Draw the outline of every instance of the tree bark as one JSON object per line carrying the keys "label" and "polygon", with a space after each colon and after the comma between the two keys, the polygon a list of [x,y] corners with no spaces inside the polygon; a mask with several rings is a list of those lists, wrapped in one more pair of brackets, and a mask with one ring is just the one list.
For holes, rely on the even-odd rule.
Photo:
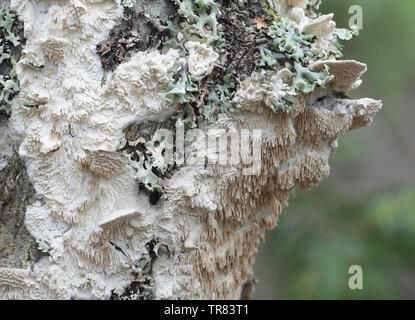
{"label": "tree bark", "polygon": [[[250,299],[255,280],[253,266],[258,245],[264,238],[264,230],[275,228],[279,214],[295,188],[309,189],[329,175],[328,157],[336,150],[338,138],[350,130],[369,125],[382,102],[369,99],[351,100],[344,93],[356,86],[366,66],[353,61],[340,60],[330,39],[337,39],[332,28],[325,29],[307,1],[197,1],[149,1],[78,0],[58,2],[14,0],[11,6],[24,24],[26,43],[17,70],[21,92],[13,99],[11,118],[0,117],[0,298],[7,299],[204,299]],[[235,164],[205,161],[201,164],[180,163],[180,137],[195,127],[199,135],[215,140],[227,135],[240,137],[244,130],[251,134],[251,139],[238,141],[237,153],[243,160]],[[284,35],[272,36],[271,23],[299,46],[295,53],[281,41]],[[312,47],[330,47],[328,62],[310,54]],[[157,137],[158,129],[171,130],[173,140]],[[175,161],[164,160],[169,147],[175,151]],[[206,159],[214,159],[216,150],[207,152]],[[325,17],[324,26],[332,26],[331,17]],[[260,150],[255,154],[255,139],[259,140]],[[242,162],[250,155],[254,162]],[[258,129],[262,136],[253,138]],[[241,153],[247,145],[249,154]],[[191,145],[200,146],[198,140]]]}

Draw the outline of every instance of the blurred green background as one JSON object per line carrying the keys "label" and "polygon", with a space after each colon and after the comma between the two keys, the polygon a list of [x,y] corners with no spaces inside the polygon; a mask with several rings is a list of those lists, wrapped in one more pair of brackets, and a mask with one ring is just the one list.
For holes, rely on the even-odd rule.
{"label": "blurred green background", "polygon": [[[350,132],[339,141],[339,149],[331,159],[331,176],[310,192],[297,192],[280,216],[278,227],[266,233],[266,242],[261,245],[255,268],[255,275],[259,282],[256,287],[255,299],[415,299],[415,131],[413,123],[415,119],[415,0],[324,0],[320,10],[323,14],[334,12],[338,27],[348,27],[350,5],[360,5],[363,9],[363,29],[358,37],[345,43],[344,58],[357,60],[367,63],[368,71],[363,77],[363,86],[349,94],[353,97],[367,97],[383,100],[383,108],[370,127]],[[349,277],[348,270],[351,265],[360,265],[363,269],[363,290],[351,290],[348,286]]]}

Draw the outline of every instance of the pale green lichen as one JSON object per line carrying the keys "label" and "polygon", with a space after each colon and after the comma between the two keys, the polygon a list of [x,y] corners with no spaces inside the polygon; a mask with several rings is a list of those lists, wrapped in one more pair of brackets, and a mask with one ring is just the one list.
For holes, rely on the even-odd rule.
{"label": "pale green lichen", "polygon": [[359,28],[355,26],[352,26],[350,30],[349,29],[341,28],[336,28],[334,32],[335,36],[336,36],[330,43],[330,49],[329,51],[333,53],[337,58],[341,58],[343,56],[342,52],[344,47],[340,42],[340,40],[344,40],[347,41],[359,35]]}
{"label": "pale green lichen", "polygon": [[279,22],[274,22],[269,28],[268,35],[273,38],[273,43],[272,50],[282,53],[287,57],[299,61],[307,62],[307,60],[313,57],[317,52],[310,51],[312,42],[314,36],[301,34],[295,26],[293,21],[289,20],[288,18],[282,17]]}
{"label": "pale green lichen", "polygon": [[0,85],[1,89],[0,94],[0,111],[5,111],[8,115],[11,111],[11,103],[12,97],[20,91],[20,89],[14,69],[10,74],[10,79],[5,80],[7,79],[4,75],[0,80]]}
{"label": "pale green lichen", "polygon": [[[327,70],[320,73],[316,73],[309,70],[306,66],[313,60],[320,58],[324,53],[312,44],[315,38],[313,35],[301,34],[293,22],[289,18],[281,17],[278,21],[274,21],[266,34],[274,40],[270,49],[264,48],[260,48],[257,58],[256,63],[258,67],[276,69],[279,65],[278,60],[283,59],[288,59],[293,61],[295,74],[291,87],[287,90],[286,94],[293,96],[297,96],[300,92],[304,93],[308,93],[313,91],[317,85],[322,86],[331,79]],[[276,103],[273,104],[269,107],[275,112],[281,110],[285,112],[289,112],[295,108],[295,104],[289,104],[287,99],[281,99]]]}
{"label": "pale green lichen", "polygon": [[[300,33],[292,20],[281,16],[278,21],[274,21],[266,34],[274,40],[270,49],[264,48],[260,48],[257,58],[256,63],[258,67],[263,68],[278,69],[280,59],[292,61],[295,73],[292,81],[292,85],[286,90],[286,95],[296,96],[300,93],[309,93],[315,90],[316,86],[323,86],[332,79],[327,67],[323,72],[313,72],[306,67],[313,61],[328,56],[327,52],[318,48],[314,44],[315,36]],[[274,112],[282,111],[289,112],[295,109],[296,104],[285,98],[281,98],[275,103],[269,106]]]}
{"label": "pale green lichen", "polygon": [[275,113],[276,113],[279,111],[281,111],[285,113],[288,113],[295,110],[297,108],[298,104],[292,102],[284,98],[282,98],[280,99],[272,105],[269,106],[271,110]]}
{"label": "pale green lichen", "polygon": [[11,64],[11,69],[7,75],[1,75],[0,82],[0,111],[10,115],[11,111],[11,102],[14,96],[20,91],[19,84],[16,73],[16,62],[11,53],[11,46],[17,47],[20,43],[20,39],[19,36],[14,34],[12,29],[16,18],[15,14],[11,12],[9,8],[0,8],[0,33],[2,38],[2,42],[0,46],[0,63],[2,64],[8,62]]}
{"label": "pale green lichen", "polygon": [[235,87],[234,83],[232,83],[229,75],[226,75],[223,80],[223,85],[216,85],[214,89],[210,93],[207,100],[208,100],[207,104],[203,107],[203,115],[206,120],[212,123],[215,122],[219,113],[224,113],[229,116],[231,111],[233,110],[233,105],[231,101],[232,97],[231,89]]}
{"label": "pale green lichen", "polygon": [[309,93],[315,90],[316,86],[323,86],[335,77],[329,73],[329,69],[326,65],[325,68],[322,72],[314,72],[310,70],[306,67],[304,67],[299,63],[295,61],[294,66],[296,72],[292,85],[290,89],[287,93],[294,96],[298,94],[298,92]]}
{"label": "pale green lichen", "polygon": [[190,103],[195,101],[195,96],[191,93],[198,92],[199,89],[197,83],[198,79],[189,74],[185,74],[187,73],[183,71],[178,74],[179,80],[176,82],[169,82],[166,91],[163,95],[165,97],[166,101],[172,104],[178,103],[181,104]]}
{"label": "pale green lichen", "polygon": [[137,180],[147,191],[152,192],[157,192],[162,193],[163,189],[159,184],[160,178],[153,173],[152,170],[151,164],[149,160],[146,160],[144,156],[143,156],[139,158],[141,159],[133,166],[137,169],[136,174],[136,178]]}
{"label": "pale green lichen", "polygon": [[[295,74],[293,78],[291,87],[287,90],[287,94],[293,96],[298,96],[299,93],[310,93],[318,86],[322,87],[334,77],[330,74],[327,66],[322,72],[313,72],[308,67],[313,61],[329,59],[331,57],[341,58],[343,47],[338,40],[350,40],[359,33],[357,28],[347,29],[335,29],[333,39],[329,41],[327,49],[321,49],[316,41],[317,37],[313,35],[303,34],[299,31],[294,22],[285,17],[279,17],[273,21],[267,33],[273,40],[270,50],[262,47],[257,57],[257,66],[264,68],[269,68],[274,69],[279,65],[278,60],[283,59],[289,59],[294,66],[293,71]],[[310,8],[318,8],[320,1],[312,1]],[[288,110],[282,106],[284,101],[272,110]],[[267,12],[272,11],[268,7]]]}
{"label": "pale green lichen", "polygon": [[176,120],[176,125],[180,127],[183,127],[186,133],[188,129],[192,129],[197,127],[196,121],[197,117],[194,110],[190,104],[184,104],[182,108],[176,115],[172,116],[172,120]]}
{"label": "pale green lichen", "polygon": [[11,12],[9,8],[5,7],[7,8],[0,8],[0,25],[1,31],[7,41],[11,42],[14,46],[18,46],[20,43],[20,38],[13,33],[12,28],[16,18],[15,14]]}
{"label": "pale green lichen", "polygon": [[281,53],[269,50],[265,48],[261,48],[256,58],[256,65],[260,67],[268,67],[272,68],[278,65],[278,59],[281,59],[285,58],[285,55]]}
{"label": "pale green lichen", "polygon": [[223,40],[217,28],[218,23],[217,19],[220,15],[220,4],[212,0],[175,0],[175,1],[179,8],[178,13],[186,21],[168,21],[167,28],[171,36],[170,40],[165,43],[167,47],[182,49],[182,54],[188,53],[183,44],[189,41],[195,41],[204,42],[217,48],[218,50]]}
{"label": "pale green lichen", "polygon": [[[172,139],[173,138],[166,129],[161,129],[155,133],[151,141],[145,143],[145,146],[149,155],[149,160],[151,163],[152,168],[157,170],[159,174],[164,175],[174,166],[174,158],[172,153],[170,157],[165,153],[172,151],[174,146]],[[165,132],[162,131],[166,130]]]}
{"label": "pale green lichen", "polygon": [[[317,61],[341,57],[342,46],[338,40],[349,40],[358,34],[358,29],[335,29],[332,39],[328,40],[323,49],[317,35],[301,33],[295,22],[286,17],[282,17],[266,3],[262,2],[262,8],[267,17],[268,29],[264,34],[271,40],[256,48],[255,60],[257,79],[265,98],[263,103],[275,113],[282,112],[288,113],[296,109],[300,102],[299,95],[313,92],[318,87],[323,87],[334,78],[327,65],[321,72],[311,71],[308,66]],[[189,129],[198,127],[201,122],[216,123],[219,114],[230,116],[234,109],[233,98],[241,79],[226,75],[222,79],[209,77],[207,87],[204,77],[198,78],[191,75],[188,66],[180,65],[171,69],[173,76],[163,95],[167,103],[178,106],[180,110],[171,118],[177,127],[183,127],[185,132]],[[204,43],[218,53],[222,53],[224,40],[218,28],[218,19],[221,15],[219,2],[211,0],[175,0],[179,12],[164,28],[170,36],[169,40],[163,44],[165,49],[173,48],[179,49],[181,57],[188,57],[189,53],[185,44],[190,41]],[[162,178],[173,166],[174,162],[162,162],[164,146],[162,141],[155,147],[153,138],[148,141],[143,141],[146,150],[140,153],[135,165],[137,172],[136,177],[142,187],[149,192],[163,195]],[[287,68],[292,75],[289,82],[284,83],[278,76],[278,71]],[[320,6],[320,0],[313,0],[307,8],[312,17],[318,17],[312,11]]]}
{"label": "pale green lichen", "polygon": [[359,28],[356,26],[352,26],[350,30],[345,28],[337,28],[335,29],[335,33],[340,40],[350,40],[354,37],[358,36],[359,34]]}
{"label": "pale green lichen", "polygon": [[[288,60],[291,64],[294,75],[291,84],[286,90],[286,96],[296,97],[301,93],[306,94],[315,90],[317,86],[322,87],[333,78],[327,66],[322,72],[313,72],[308,67],[312,62],[333,57],[341,57],[342,46],[338,40],[349,40],[358,34],[358,30],[335,29],[334,38],[329,41],[327,49],[321,49],[317,42],[317,36],[301,33],[294,22],[288,18],[279,16],[265,1],[262,7],[267,16],[273,18],[266,33],[272,40],[272,45],[267,48],[261,46],[256,54],[255,62],[259,70],[266,69],[278,70],[283,66],[283,62]],[[179,8],[179,14],[186,19],[185,25],[179,28],[177,23],[169,22],[168,27],[173,37],[169,44],[181,49],[184,57],[187,53],[183,43],[189,40],[191,36],[196,36],[200,41],[204,41],[205,24],[211,28],[210,35],[217,36],[216,17],[220,15],[220,5],[213,0],[175,0]],[[222,85],[217,85],[211,88],[198,119],[210,122],[215,122],[219,113],[224,113],[229,116],[233,108],[231,101],[235,86],[230,83],[230,79],[225,77]],[[195,94],[199,89],[197,85],[197,79],[192,79],[181,70],[180,80],[175,83],[170,83],[165,95],[167,100],[172,103],[176,102],[184,105],[195,103]],[[281,111],[288,112],[294,110],[297,105],[291,99],[282,98],[268,106],[275,112]],[[194,113],[185,112],[184,108],[175,119],[185,119],[192,127],[196,126]],[[310,3],[309,10],[318,9],[321,1],[315,0]]]}
{"label": "pale green lichen", "polygon": [[166,174],[174,167],[175,159],[173,152],[174,145],[173,138],[167,129],[158,129],[148,141],[145,137],[141,137],[133,144],[141,146],[130,155],[131,165],[136,170],[135,175],[136,180],[139,182],[141,188],[154,197],[155,200],[151,202],[157,203],[160,199],[164,199],[163,194],[163,189],[161,182]]}
{"label": "pale green lichen", "polygon": [[174,0],[179,7],[178,13],[190,20],[200,21],[204,15],[212,14],[219,15],[220,13],[220,5],[213,0]]}
{"label": "pale green lichen", "polygon": [[[296,96],[300,93],[310,93],[318,86],[323,86],[332,79],[327,68],[321,72],[313,72],[306,66],[317,60],[328,58],[330,53],[340,51],[332,44],[333,49],[321,50],[315,43],[316,38],[314,35],[302,34],[298,29],[293,21],[285,17],[280,17],[268,5],[263,5],[263,9],[274,18],[266,34],[274,40],[269,48],[260,48],[256,54],[255,62],[260,71],[266,68],[277,70],[281,67],[279,60],[292,61],[295,73],[291,86],[287,88],[286,95]],[[184,57],[187,53],[184,43],[190,40],[192,36],[196,36],[200,41],[204,41],[203,37],[206,21],[210,21],[207,25],[211,27],[210,34],[217,35],[216,18],[220,14],[219,5],[213,1],[176,0],[180,15],[185,18],[184,26],[178,27],[178,23],[169,22],[168,27],[173,38],[167,44],[181,50]],[[229,116],[233,109],[232,98],[235,86],[228,76],[221,80],[223,84],[218,84],[211,88],[200,114],[196,119],[205,120],[211,123],[215,122],[219,113],[223,113]],[[195,103],[196,94],[199,90],[197,79],[189,76],[186,71],[179,71],[179,80],[169,84],[165,97],[168,102],[184,105]],[[297,104],[291,101],[292,99],[281,98],[268,106],[275,112],[281,111],[288,112],[294,110]],[[183,108],[175,118],[187,121],[191,128],[196,126],[194,113],[187,112],[189,108]],[[349,36],[339,28],[340,39]],[[320,1],[314,1],[311,6],[318,7]],[[216,20],[212,21],[206,18],[208,14]]]}
{"label": "pale green lichen", "polygon": [[[203,43],[213,47],[217,52],[221,52],[221,45],[223,42],[221,35],[217,28],[218,23],[217,19],[220,15],[220,4],[212,0],[174,0],[179,8],[178,13],[185,21],[168,21],[167,28],[170,34],[171,39],[165,43],[167,47],[180,49],[182,56],[186,56],[188,52],[184,44],[189,41],[195,41]],[[188,74],[186,70],[178,71],[178,76],[179,80],[175,82],[170,82],[164,95],[168,103],[177,103],[184,106],[173,119],[183,121],[186,129],[196,127],[196,116],[193,110],[191,113],[188,105],[196,102],[196,95],[199,91],[199,79]],[[200,121],[204,119],[210,122],[215,122],[218,113],[223,112],[228,114],[232,108],[230,88],[234,88],[234,84],[231,84],[229,77],[223,78],[223,85],[216,85],[211,91],[208,96],[206,105],[204,105],[202,113],[198,118]]]}
{"label": "pale green lichen", "polygon": [[123,6],[126,7],[130,8],[134,7],[137,1],[138,0],[123,0],[122,3]]}
{"label": "pale green lichen", "polygon": [[[218,23],[217,18],[221,16],[220,9],[220,4],[212,0],[177,0],[175,1],[179,8],[178,12],[185,21],[180,23],[169,21],[167,27],[172,38],[166,43],[167,47],[179,48],[183,57],[188,53],[184,45],[188,41],[206,42],[206,44],[211,46],[218,52],[222,52],[221,45],[224,41],[217,27]],[[211,122],[215,122],[219,113],[224,113],[229,115],[233,108],[231,100],[232,96],[231,89],[235,88],[235,84],[231,83],[229,76],[225,76],[222,80],[223,84],[217,84],[212,88],[207,97],[207,102],[203,106],[201,113],[197,119]],[[171,103],[178,103],[184,105],[195,103],[196,99],[195,93],[199,92],[198,79],[189,75],[182,71],[180,73],[180,80],[175,83],[170,83],[165,94],[167,101]],[[186,129],[196,127],[196,117],[194,111],[191,113],[188,107],[184,107],[174,118],[185,122]]]}
{"label": "pale green lichen", "polygon": [[38,244],[38,250],[39,250],[44,253],[47,253],[49,250],[50,249],[48,245],[44,240],[40,239],[36,239],[36,241]]}

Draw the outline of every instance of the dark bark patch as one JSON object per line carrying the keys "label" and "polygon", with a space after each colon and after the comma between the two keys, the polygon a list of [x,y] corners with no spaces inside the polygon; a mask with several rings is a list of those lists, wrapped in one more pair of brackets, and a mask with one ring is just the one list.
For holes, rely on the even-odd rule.
{"label": "dark bark patch", "polygon": [[154,279],[152,275],[152,270],[154,262],[160,255],[159,251],[162,247],[169,257],[173,254],[167,245],[161,242],[155,237],[144,245],[148,253],[144,254],[141,258],[133,262],[132,266],[133,268],[133,275],[137,279],[129,284],[122,294],[118,294],[113,291],[110,300],[153,300],[155,297],[155,292],[156,288]]}
{"label": "dark bark patch", "polygon": [[163,36],[162,32],[158,26],[167,21],[171,16],[175,14],[176,10],[172,2],[167,0],[157,1],[158,2],[146,0],[138,2],[133,8],[125,7],[122,22],[112,30],[110,31],[108,39],[103,41],[98,44],[96,50],[101,58],[102,65],[105,71],[113,71],[123,62],[127,60],[134,52],[145,51],[151,48],[158,47]]}
{"label": "dark bark patch", "polygon": [[[20,159],[16,151],[17,146],[11,145],[11,152],[5,151],[4,146],[0,151],[0,157],[5,165],[0,167],[0,267],[19,268],[24,268],[31,262],[36,262],[45,254],[38,250],[38,244],[35,238],[31,236],[26,228],[24,221],[27,206],[33,204],[35,191],[29,180],[24,162]],[[5,117],[0,115],[0,134],[7,136],[8,132],[7,123]]]}
{"label": "dark bark patch", "polygon": [[231,75],[234,79],[246,76],[250,76],[255,69],[255,53],[258,46],[272,41],[267,37],[265,28],[257,29],[257,22],[253,19],[265,18],[266,14],[263,12],[261,2],[250,0],[242,3],[235,1],[224,1],[222,8],[222,15],[219,19],[220,28],[223,34],[224,41],[223,48],[225,51],[226,63],[222,73]]}

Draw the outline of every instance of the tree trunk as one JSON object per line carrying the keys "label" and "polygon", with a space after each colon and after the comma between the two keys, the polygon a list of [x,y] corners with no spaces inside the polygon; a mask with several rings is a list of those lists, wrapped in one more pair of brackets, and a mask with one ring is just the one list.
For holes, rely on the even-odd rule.
{"label": "tree trunk", "polygon": [[[352,37],[353,31],[335,29],[330,16],[317,17],[308,1],[237,1],[103,0],[39,1],[11,0],[11,7],[24,25],[23,56],[15,50],[20,91],[10,102],[11,114],[4,108],[0,123],[0,299],[250,299],[254,282],[253,267],[258,245],[264,238],[264,228],[275,228],[279,214],[295,188],[310,189],[329,174],[328,158],[336,150],[338,138],[350,130],[370,124],[382,102],[369,99],[352,100],[344,94],[357,86],[366,66],[354,61],[340,60],[338,40]],[[192,164],[192,156],[201,150],[201,161]],[[11,68],[1,69],[4,76],[12,76]],[[2,29],[4,41],[11,35]]]}

